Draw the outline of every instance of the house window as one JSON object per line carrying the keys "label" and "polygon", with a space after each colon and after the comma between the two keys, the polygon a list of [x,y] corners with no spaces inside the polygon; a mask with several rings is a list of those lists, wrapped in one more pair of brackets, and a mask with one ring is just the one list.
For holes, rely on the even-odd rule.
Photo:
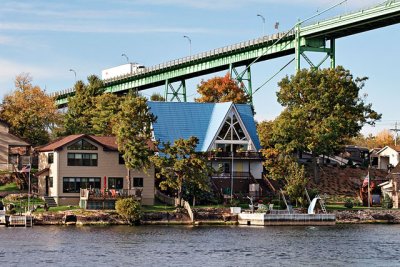
{"label": "house window", "polygon": [[98,148],[89,142],[83,139],[80,140],[67,147],[68,150],[97,150]]}
{"label": "house window", "polygon": [[119,159],[119,164],[124,165],[125,163],[125,161],[123,157],[123,154],[120,153],[119,156],[118,161]]}
{"label": "house window", "polygon": [[54,161],[54,153],[48,153],[48,164],[52,164]]}
{"label": "house window", "polygon": [[123,178],[117,177],[109,177],[108,180],[108,188],[113,189],[123,189]]}
{"label": "house window", "polygon": [[53,188],[53,177],[49,177],[49,187],[52,188]]}
{"label": "house window", "polygon": [[133,187],[143,187],[143,178],[139,177],[134,177],[133,180]]}
{"label": "house window", "polygon": [[217,140],[232,140],[243,141],[247,141],[247,139],[243,130],[235,114],[231,114],[226,120],[220,131],[218,135]]}
{"label": "house window", "polygon": [[224,173],[231,173],[231,170],[230,163],[224,163],[223,165],[223,169]]}
{"label": "house window", "polygon": [[68,166],[97,166],[98,164],[98,157],[97,153],[68,153]]}
{"label": "house window", "polygon": [[77,177],[64,177],[63,180],[63,193],[79,193],[81,188],[82,189],[95,188],[101,189],[101,178]]}

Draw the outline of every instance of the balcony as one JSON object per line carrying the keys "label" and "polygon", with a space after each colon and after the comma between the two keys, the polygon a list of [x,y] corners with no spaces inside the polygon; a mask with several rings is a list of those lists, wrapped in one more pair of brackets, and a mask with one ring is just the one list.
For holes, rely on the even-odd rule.
{"label": "balcony", "polygon": [[[260,152],[248,151],[245,151],[241,152],[234,152],[233,154],[233,158],[236,159],[258,160],[262,160],[262,153]],[[211,159],[232,159],[232,153],[230,152],[217,152],[211,151],[206,153],[208,153],[208,158]]]}

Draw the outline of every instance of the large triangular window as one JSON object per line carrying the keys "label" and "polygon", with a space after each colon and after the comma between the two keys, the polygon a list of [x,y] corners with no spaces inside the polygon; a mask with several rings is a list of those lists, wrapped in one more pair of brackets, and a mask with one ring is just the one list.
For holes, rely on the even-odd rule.
{"label": "large triangular window", "polygon": [[245,133],[240,124],[235,114],[230,115],[232,116],[228,116],[223,125],[218,135],[217,140],[230,140],[247,141],[247,139]]}
{"label": "large triangular window", "polygon": [[74,143],[67,147],[68,150],[97,150],[98,148],[89,142],[84,139],[82,139]]}

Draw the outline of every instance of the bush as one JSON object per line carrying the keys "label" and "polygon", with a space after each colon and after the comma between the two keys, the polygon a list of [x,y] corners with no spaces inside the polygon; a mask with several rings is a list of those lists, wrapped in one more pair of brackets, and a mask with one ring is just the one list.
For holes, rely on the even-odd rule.
{"label": "bush", "polygon": [[387,209],[389,209],[393,208],[393,202],[391,198],[390,198],[388,194],[385,194],[384,198],[382,202],[382,208]]}
{"label": "bush", "polygon": [[115,207],[118,214],[122,217],[130,224],[139,224],[142,214],[141,206],[139,202],[131,198],[125,198],[121,199],[118,199],[116,202]]}
{"label": "bush", "polygon": [[348,197],[345,201],[344,206],[345,207],[349,209],[353,208],[354,204],[352,200],[349,198]]}

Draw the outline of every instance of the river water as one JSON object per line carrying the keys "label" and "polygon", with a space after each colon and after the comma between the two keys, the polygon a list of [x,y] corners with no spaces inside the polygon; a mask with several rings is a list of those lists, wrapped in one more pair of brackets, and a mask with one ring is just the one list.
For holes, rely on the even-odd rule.
{"label": "river water", "polygon": [[181,226],[141,226],[137,227],[121,226],[96,227],[90,226],[84,227],[36,226],[32,228],[0,228],[0,266],[195,266],[344,266],[400,266],[400,225],[337,225],[320,227],[255,227],[223,226],[215,227],[201,226],[197,227]]}

